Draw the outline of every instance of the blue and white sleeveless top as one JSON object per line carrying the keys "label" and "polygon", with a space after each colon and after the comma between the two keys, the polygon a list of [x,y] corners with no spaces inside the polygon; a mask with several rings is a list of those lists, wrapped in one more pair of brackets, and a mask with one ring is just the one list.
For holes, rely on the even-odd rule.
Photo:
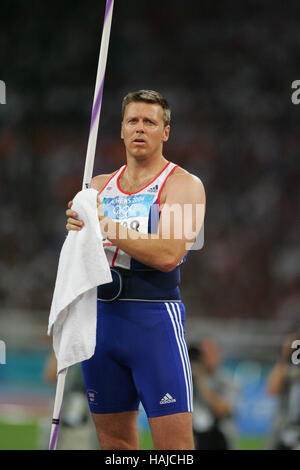
{"label": "blue and white sleeveless top", "polygon": [[[111,219],[131,229],[136,230],[141,233],[156,233],[157,231],[160,214],[160,196],[164,185],[170,174],[179,166],[169,161],[160,174],[155,177],[151,182],[141,189],[133,193],[127,193],[120,188],[119,181],[120,177],[126,169],[127,165],[122,166],[118,171],[116,171],[99,193],[99,197],[103,204],[104,214]],[[118,267],[131,270],[147,268],[148,267],[134,259],[129,255],[114,245],[108,240],[104,238],[103,245],[108,261],[111,267]],[[184,258],[179,264],[185,261],[185,256]]]}

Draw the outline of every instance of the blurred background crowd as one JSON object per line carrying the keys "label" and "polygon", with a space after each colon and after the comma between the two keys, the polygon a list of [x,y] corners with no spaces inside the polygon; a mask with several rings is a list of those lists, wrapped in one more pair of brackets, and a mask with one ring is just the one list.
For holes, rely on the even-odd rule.
{"label": "blurred background crowd", "polygon": [[[165,95],[172,108],[171,136],[164,149],[164,156],[200,177],[206,189],[207,206],[204,249],[191,252],[182,270],[182,296],[187,309],[187,338],[192,343],[198,342],[203,335],[213,335],[223,350],[229,371],[244,377],[253,385],[253,376],[258,377],[262,403],[266,404],[263,392],[266,375],[278,358],[286,334],[300,330],[300,294],[299,155],[300,149],[299,108],[291,102],[291,83],[299,78],[300,12],[296,1],[288,2],[288,6],[277,0],[227,0],[223,2],[166,0],[158,4],[135,0],[116,1],[114,14],[94,174],[111,172],[123,165],[125,156],[120,136],[121,100],[127,92],[140,89],[155,89]],[[19,365],[13,354],[19,350],[33,352],[44,358],[50,349],[50,341],[45,335],[55,280],[59,254],[65,235],[65,211],[67,202],[81,189],[105,2],[68,0],[47,2],[3,0],[0,9],[0,79],[6,83],[6,105],[0,105],[0,337],[7,345],[7,364],[0,367],[4,392],[5,379],[23,374],[8,372],[11,364]],[[248,432],[265,432],[270,428],[272,405],[264,425],[248,427]],[[252,396],[243,398],[244,417],[252,406]]]}

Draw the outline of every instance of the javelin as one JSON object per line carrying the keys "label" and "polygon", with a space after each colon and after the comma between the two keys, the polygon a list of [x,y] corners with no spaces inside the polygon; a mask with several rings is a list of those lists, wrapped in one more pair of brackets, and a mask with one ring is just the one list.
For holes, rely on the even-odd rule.
{"label": "javelin", "polygon": [[[86,158],[85,165],[82,189],[88,189],[90,186],[93,172],[96,146],[98,133],[99,123],[102,101],[105,75],[108,51],[111,27],[114,2],[114,0],[107,0],[106,5],[104,21],[98,66],[92,113]],[[55,450],[58,436],[58,429],[60,420],[62,405],[65,380],[67,369],[63,369],[58,375],[54,407],[51,431],[50,436],[49,450]]]}
{"label": "javelin", "polygon": [[86,157],[82,189],[86,189],[90,187],[94,165],[95,153],[98,131],[100,114],[101,110],[104,83],[110,34],[112,18],[114,0],[107,0],[105,14],[100,51],[94,98],[90,131],[88,142],[87,154]]}

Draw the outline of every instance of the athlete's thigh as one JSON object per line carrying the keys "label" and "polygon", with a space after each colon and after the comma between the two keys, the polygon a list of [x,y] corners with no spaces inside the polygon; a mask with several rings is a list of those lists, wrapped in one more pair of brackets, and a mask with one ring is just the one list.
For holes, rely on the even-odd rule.
{"label": "athlete's thigh", "polygon": [[194,444],[192,422],[192,413],[188,412],[189,413],[180,413],[153,418],[149,418],[149,422],[154,446],[156,450],[169,450],[173,449],[180,450],[194,450]]}
{"label": "athlete's thigh", "polygon": [[190,365],[184,333],[185,312],[183,304],[172,302],[162,303],[142,306],[140,313],[144,324],[141,330],[139,342],[135,340],[136,354],[133,366],[133,375],[134,381],[148,418],[152,418],[179,413],[192,412],[192,382]]}
{"label": "athlete's thigh", "polygon": [[96,346],[94,355],[89,360],[82,362],[82,369],[91,413],[117,413],[137,410],[139,407],[139,399],[132,376],[131,369],[125,364],[121,353],[118,348],[118,341],[115,337],[115,325],[113,319],[106,315],[105,310],[99,312],[98,308],[97,337]]}
{"label": "athlete's thigh", "polygon": [[92,413],[95,424],[100,445],[102,450],[138,450],[139,445],[139,441],[137,423],[138,411],[131,411],[127,412],[108,414],[98,414]]}

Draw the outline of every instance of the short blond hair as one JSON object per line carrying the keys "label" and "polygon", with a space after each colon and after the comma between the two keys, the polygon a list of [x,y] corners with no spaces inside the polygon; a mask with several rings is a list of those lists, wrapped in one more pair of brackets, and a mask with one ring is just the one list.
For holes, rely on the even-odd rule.
{"label": "short blond hair", "polygon": [[128,104],[134,102],[143,102],[147,103],[158,104],[162,107],[163,111],[163,119],[165,127],[169,125],[171,120],[171,110],[168,101],[158,92],[151,90],[138,90],[140,91],[131,92],[126,95],[123,99],[122,106],[122,119],[124,118],[125,110]]}

